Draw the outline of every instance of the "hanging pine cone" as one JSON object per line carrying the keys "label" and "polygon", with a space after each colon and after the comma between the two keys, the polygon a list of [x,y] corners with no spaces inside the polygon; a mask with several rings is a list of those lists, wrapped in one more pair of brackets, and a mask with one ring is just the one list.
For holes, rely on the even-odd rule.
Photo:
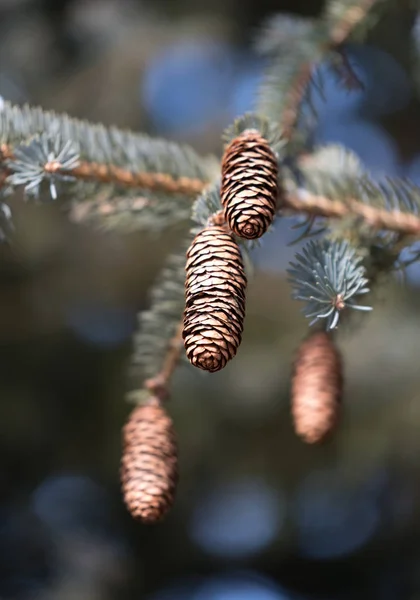
{"label": "hanging pine cone", "polygon": [[126,506],[133,517],[145,523],[153,523],[162,519],[166,514],[173,504],[178,478],[177,445],[172,421],[157,398],[151,398],[147,404],[134,408],[123,430],[123,453],[121,467],[121,476],[124,499]]}
{"label": "hanging pine cone", "polygon": [[221,369],[235,356],[241,341],[245,311],[245,291],[247,282],[239,247],[230,234],[220,226],[212,226],[204,229],[194,239],[187,253],[186,274],[186,306],[184,314],[183,338],[188,358],[193,365],[207,371],[214,372]]}
{"label": "hanging pine cone", "polygon": [[224,208],[225,218],[233,232],[240,237],[248,239],[255,239],[261,237],[271,224],[274,218],[278,193],[278,168],[276,158],[267,141],[257,130],[249,129],[232,140],[225,150],[222,162],[221,201]]}
{"label": "hanging pine cone", "polygon": [[299,348],[295,362],[292,383],[292,412],[296,434],[308,443],[314,443],[322,441],[333,429],[336,423],[339,411],[343,385],[342,362],[340,354],[330,336],[325,332],[317,332],[306,339]]}

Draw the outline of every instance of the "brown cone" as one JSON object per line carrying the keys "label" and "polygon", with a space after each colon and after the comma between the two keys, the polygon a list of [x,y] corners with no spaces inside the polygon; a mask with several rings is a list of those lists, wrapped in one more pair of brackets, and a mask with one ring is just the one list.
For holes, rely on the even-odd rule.
{"label": "brown cone", "polygon": [[183,338],[188,358],[193,365],[207,371],[214,372],[221,369],[235,356],[241,341],[245,311],[245,291],[247,282],[239,247],[230,234],[220,226],[211,226],[201,231],[194,239],[187,253],[186,274],[186,305],[184,316]]}
{"label": "brown cone", "polygon": [[261,237],[271,224],[274,218],[278,193],[278,171],[277,160],[266,139],[256,130],[246,130],[230,142],[225,151],[222,161],[221,201],[224,209],[225,218],[233,232],[240,237],[248,239],[255,239]]}
{"label": "brown cone", "polygon": [[172,421],[157,399],[151,398],[146,405],[136,407],[132,412],[123,430],[123,453],[121,467],[121,474],[122,486],[125,504],[133,517],[145,523],[155,523],[164,517],[173,504],[178,478],[177,445]]}
{"label": "brown cone", "polygon": [[299,348],[295,362],[292,383],[292,413],[296,433],[307,443],[316,443],[321,441],[333,430],[338,418],[343,385],[342,362],[340,354],[329,335],[325,332],[317,332],[305,340]]}

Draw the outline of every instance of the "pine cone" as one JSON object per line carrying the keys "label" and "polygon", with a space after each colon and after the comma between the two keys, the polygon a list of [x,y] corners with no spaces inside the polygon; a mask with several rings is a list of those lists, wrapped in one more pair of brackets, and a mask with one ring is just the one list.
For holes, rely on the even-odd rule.
{"label": "pine cone", "polygon": [[333,429],[337,421],[339,411],[343,385],[342,362],[340,354],[329,335],[325,332],[317,332],[305,340],[299,348],[295,362],[292,383],[292,413],[296,432],[306,443],[314,443],[322,441]]}
{"label": "pine cone", "polygon": [[121,467],[121,475],[124,500],[129,511],[133,517],[145,523],[153,523],[161,520],[172,506],[174,499],[178,478],[177,445],[172,421],[156,398],[151,398],[147,404],[134,408],[123,430],[123,453]]}
{"label": "pine cone", "polygon": [[228,361],[235,356],[241,341],[245,311],[245,291],[247,282],[239,246],[230,235],[220,225],[204,228],[194,239],[187,253],[186,273],[186,306],[184,314],[183,338],[188,358],[193,365],[207,371],[214,372],[224,368]]}
{"label": "pine cone", "polygon": [[261,237],[271,224],[274,218],[278,193],[278,171],[277,160],[266,139],[256,130],[246,130],[230,142],[224,153],[222,164],[221,202],[224,208],[225,218],[231,229],[236,235],[248,239],[255,239]]}

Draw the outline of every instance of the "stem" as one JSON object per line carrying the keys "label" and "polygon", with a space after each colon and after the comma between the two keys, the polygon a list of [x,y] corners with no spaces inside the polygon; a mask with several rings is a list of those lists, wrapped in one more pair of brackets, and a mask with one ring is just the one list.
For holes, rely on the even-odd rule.
{"label": "stem", "polygon": [[[355,199],[349,198],[345,202],[330,199],[324,196],[314,195],[304,190],[291,193],[285,192],[282,201],[282,209],[311,216],[338,219],[353,215],[357,215],[373,228],[398,232],[402,234],[418,236],[420,232],[420,218],[414,214],[395,210],[389,210],[367,205]],[[82,222],[94,214],[102,216],[107,216],[122,209],[108,198],[94,203],[85,203],[77,206],[71,211],[72,219],[76,222]],[[147,203],[147,199],[140,197],[132,199],[124,199],[124,207],[127,211],[129,206],[138,206],[139,209]],[[224,225],[223,210],[210,217],[211,225]]]}
{"label": "stem", "polygon": [[166,192],[170,194],[175,193],[184,195],[195,196],[199,194],[202,190],[204,185],[203,181],[197,178],[193,178],[181,177],[176,179],[169,175],[164,173],[142,172],[132,172],[116,166],[97,163],[81,162],[76,168],[69,171],[61,171],[59,172],[80,179],[94,180],[106,183],[110,183],[119,184],[126,187],[133,187]]}
{"label": "stem", "polygon": [[[311,80],[312,71],[318,61],[311,61],[302,65],[290,87],[283,112],[280,121],[283,133],[286,140],[291,140],[298,120],[300,106],[304,99]],[[364,0],[360,5],[351,7],[347,10],[343,17],[331,30],[329,34],[329,38],[322,47],[323,54],[336,49],[345,42],[352,32],[355,27],[362,21],[373,6],[376,0]]]}
{"label": "stem", "polygon": [[330,218],[342,218],[352,215],[356,215],[360,217],[373,228],[378,229],[384,229],[397,232],[403,234],[416,236],[420,235],[420,218],[414,214],[395,210],[389,211],[385,209],[378,208],[364,204],[354,199],[348,199],[345,203],[340,201],[334,201],[322,196],[312,195],[304,190],[303,193],[292,193],[285,196],[284,201],[284,207],[298,213],[303,213]]}
{"label": "stem", "polygon": [[312,63],[303,64],[300,69],[290,87],[280,121],[283,135],[286,140],[290,140],[292,137],[297,123],[299,112],[299,108],[304,99],[307,89],[311,79],[312,70],[315,64],[316,63]]}
{"label": "stem", "polygon": [[330,44],[333,46],[337,46],[343,44],[350,35],[353,30],[366,16],[375,4],[376,0],[364,0],[361,4],[349,8],[341,20],[333,28],[330,33]]}
{"label": "stem", "polygon": [[337,58],[339,58],[339,62],[335,63],[332,63],[331,67],[335,70],[339,84],[344,85],[345,89],[350,91],[355,90],[363,90],[365,87],[362,81],[358,77],[353,68],[346,53],[341,49],[337,48],[336,51]]}
{"label": "stem", "polygon": [[[360,217],[371,226],[377,229],[384,229],[410,235],[420,236],[420,218],[413,214],[395,210],[391,211],[363,204],[355,199],[349,199],[344,203],[340,201],[334,201],[322,196],[312,195],[307,191],[303,193],[285,193],[283,200],[283,207],[297,213],[303,213],[330,218],[341,218],[353,214]],[[111,182],[126,186],[143,187],[150,189],[159,189],[172,193],[176,192],[195,196],[202,193],[208,183],[198,179],[184,178],[175,179],[168,175],[160,173],[132,173],[121,168],[104,164],[83,162],[75,169],[65,173],[77,177],[88,179],[95,179],[105,182]],[[98,203],[97,212],[109,214],[113,212],[109,200]],[[0,149],[0,159],[11,159],[13,155],[9,146],[3,145]],[[64,173],[60,168],[59,162],[46,163],[46,171]],[[345,31],[349,32],[349,23],[345,27],[343,22],[342,29],[338,28],[335,34],[337,38],[342,38]],[[81,210],[76,216],[77,221],[83,221],[92,211],[85,212]],[[212,217],[214,225],[223,223],[223,214],[218,214]],[[0,172],[0,186],[5,180],[8,173],[6,169]],[[366,0],[366,4],[372,5],[375,0]]]}
{"label": "stem", "polygon": [[[358,216],[370,226],[375,229],[393,231],[405,235],[420,236],[420,218],[414,214],[395,210],[388,210],[367,205],[355,199],[350,198],[345,201],[331,200],[326,197],[312,194],[304,190],[291,193],[284,193],[281,210],[286,210],[297,213],[333,219],[341,219],[353,215]],[[224,212],[220,211],[211,218],[213,224],[222,224]]]}
{"label": "stem", "polygon": [[[175,178],[168,174],[155,172],[134,172],[111,164],[83,161],[79,162],[78,166],[73,169],[69,170],[62,169],[62,165],[55,160],[44,165],[45,172],[50,173],[56,173],[61,175],[68,176],[83,180],[92,180],[104,183],[112,183],[126,187],[141,188],[150,190],[167,192],[169,194],[181,194],[195,197],[201,192],[207,183],[198,178],[191,178],[185,177]],[[6,160],[13,161],[14,157],[12,147],[5,144],[0,146],[0,163]],[[5,169],[6,176],[10,174],[10,170]]]}
{"label": "stem", "polygon": [[182,335],[183,327],[183,319],[179,324],[173,337],[169,342],[167,352],[163,362],[161,370],[152,378],[146,380],[143,386],[162,402],[168,399],[169,395],[169,388],[172,377],[179,362],[184,347]]}

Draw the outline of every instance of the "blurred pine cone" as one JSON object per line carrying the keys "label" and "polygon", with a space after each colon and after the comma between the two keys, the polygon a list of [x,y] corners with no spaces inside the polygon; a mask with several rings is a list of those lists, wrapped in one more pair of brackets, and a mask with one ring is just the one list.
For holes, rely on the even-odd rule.
{"label": "blurred pine cone", "polygon": [[245,291],[247,282],[240,250],[232,236],[222,226],[210,226],[201,231],[194,239],[187,253],[186,275],[186,306],[184,314],[183,338],[188,358],[193,365],[207,371],[214,372],[224,368],[228,361],[235,356],[241,341],[245,311]]}
{"label": "blurred pine cone", "polygon": [[134,408],[123,430],[123,453],[121,467],[121,476],[124,499],[126,506],[133,517],[145,523],[153,523],[162,519],[166,514],[173,504],[178,478],[178,464],[176,439],[172,421],[157,398],[150,398],[148,403]]}
{"label": "blurred pine cone", "polygon": [[322,441],[335,427],[338,417],[343,386],[342,362],[340,354],[329,334],[325,332],[318,332],[309,336],[300,346],[295,362],[292,383],[292,414],[296,433],[307,443],[314,443]]}
{"label": "blurred pine cone", "polygon": [[233,139],[227,147],[222,160],[221,200],[224,210],[225,218],[233,232],[240,237],[248,239],[255,239],[261,237],[267,230],[273,221],[275,213],[278,193],[278,167],[276,158],[267,141],[258,131],[249,129]]}

